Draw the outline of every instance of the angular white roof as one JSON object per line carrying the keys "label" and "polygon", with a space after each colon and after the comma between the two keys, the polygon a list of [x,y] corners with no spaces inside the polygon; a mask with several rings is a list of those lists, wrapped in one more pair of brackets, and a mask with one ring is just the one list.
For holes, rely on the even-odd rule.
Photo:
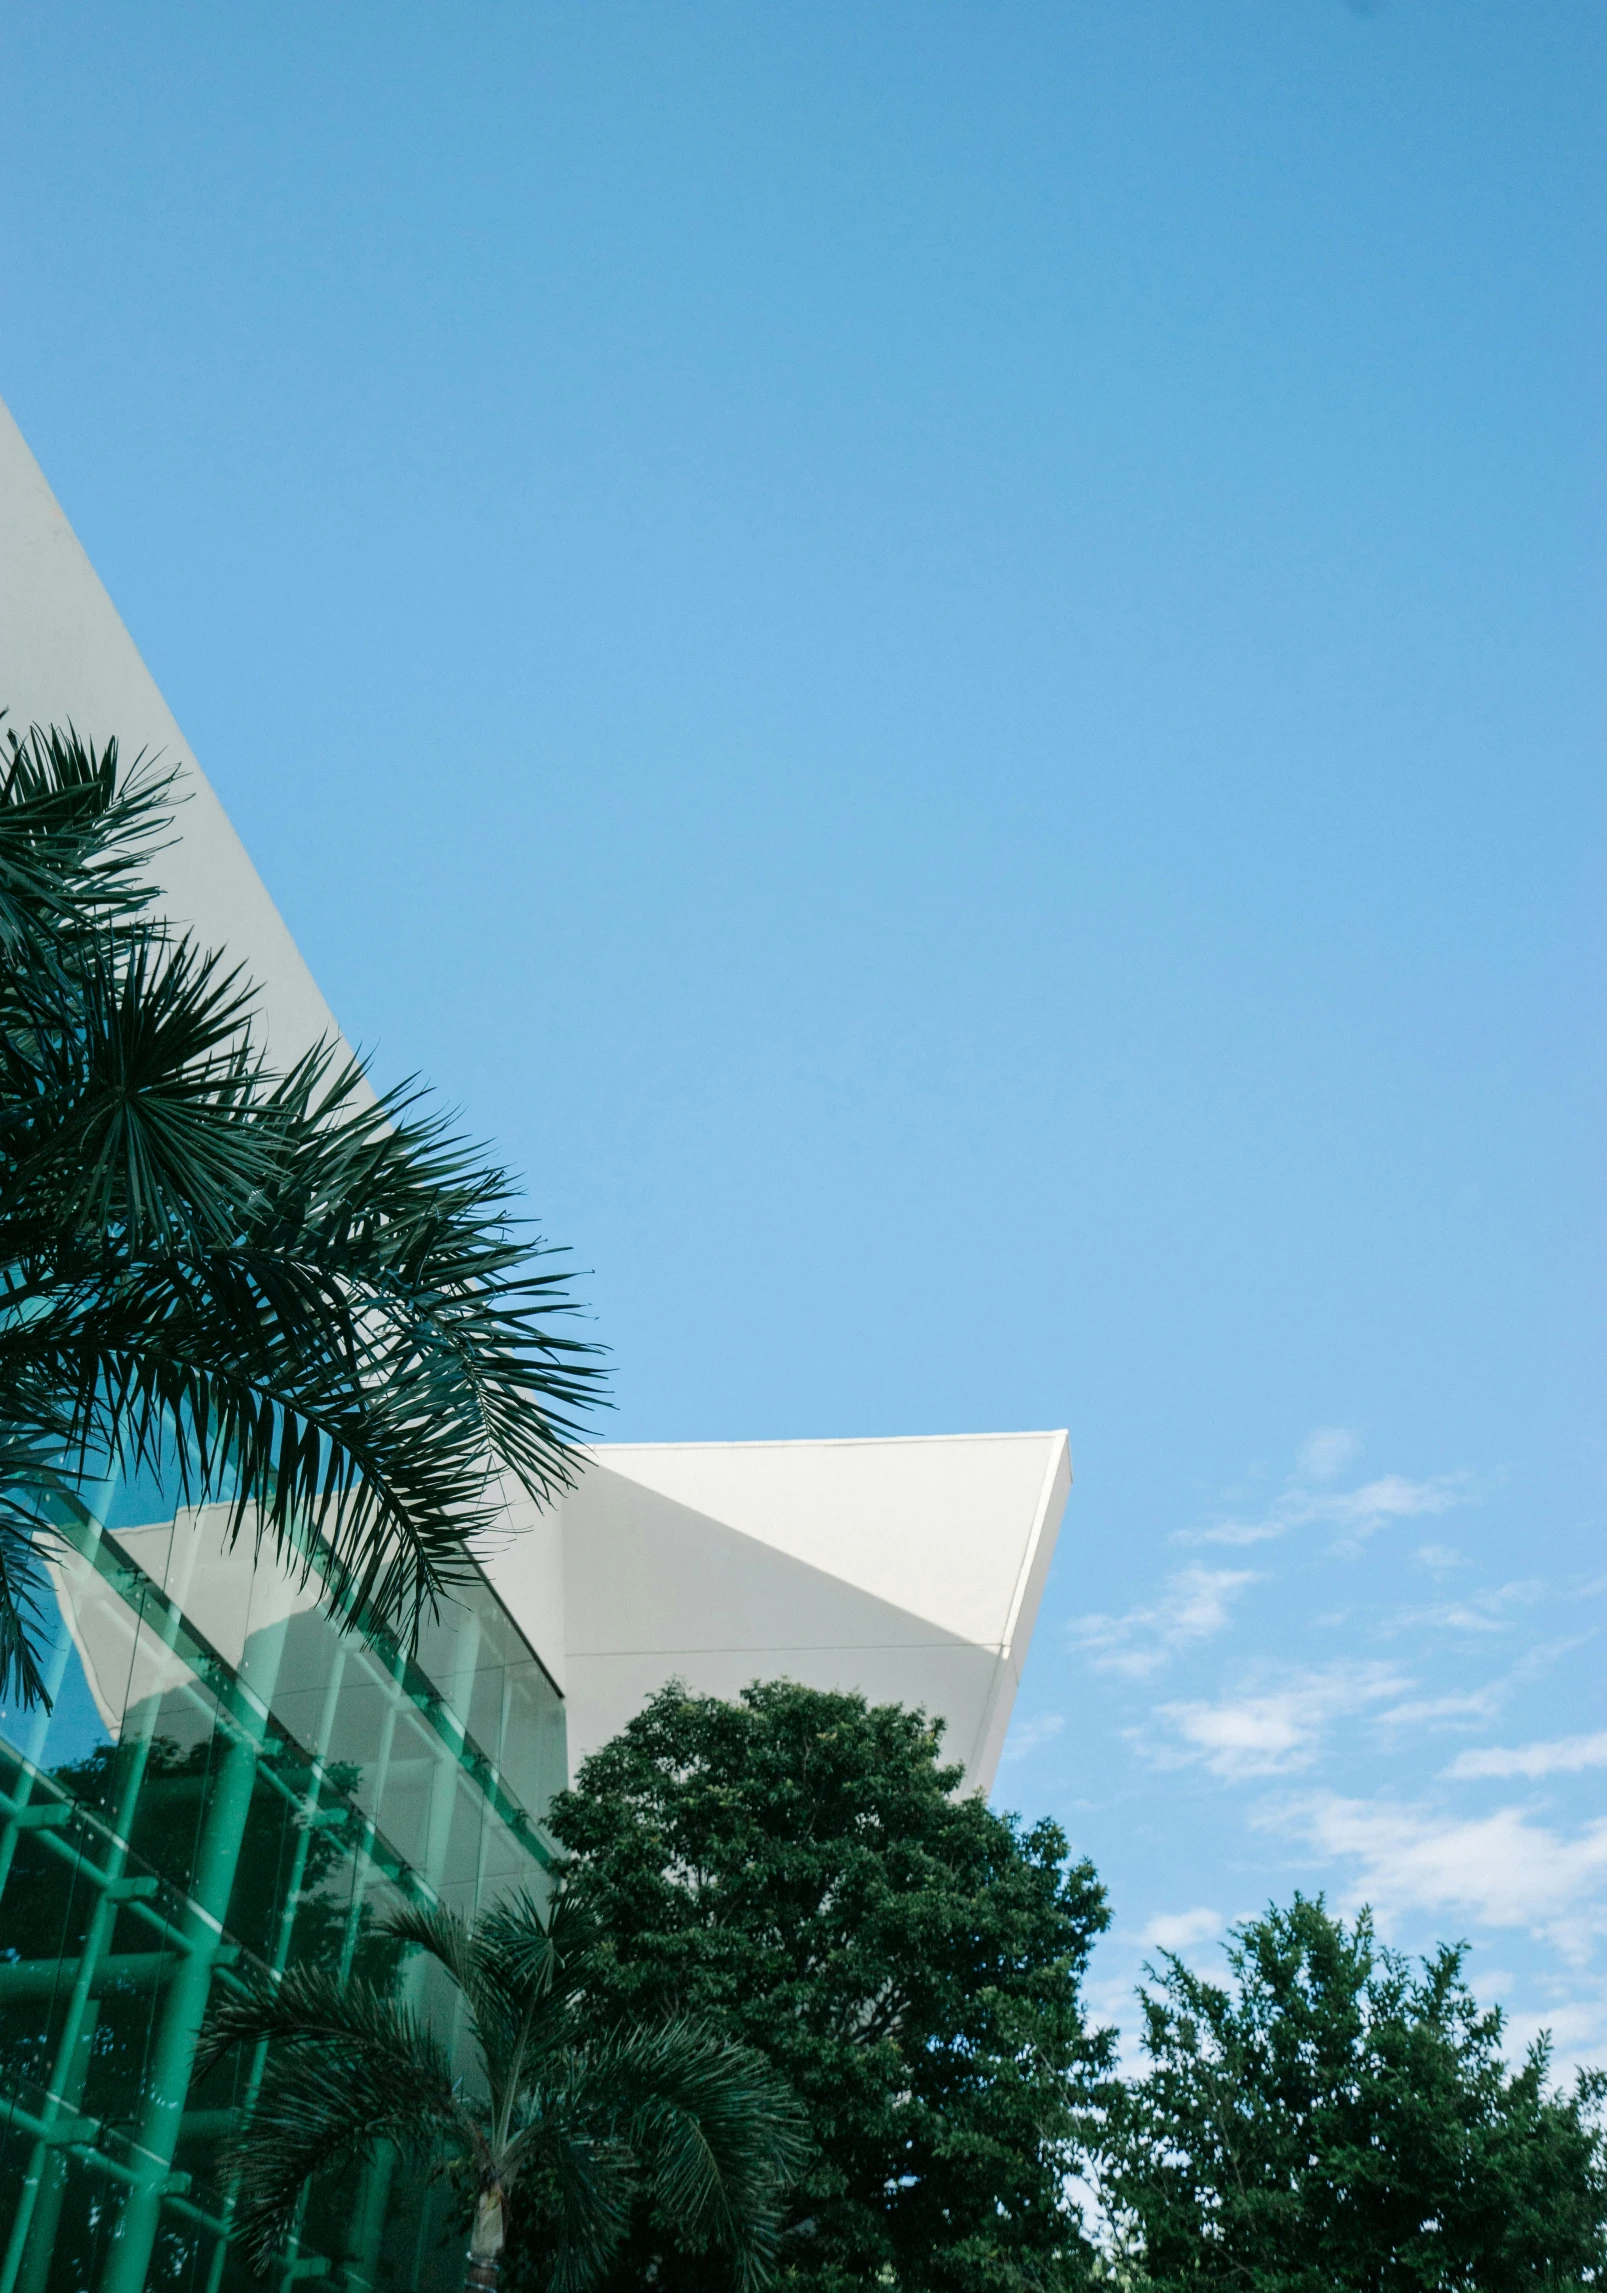
{"label": "angular white roof", "polygon": [[559,1507],[556,1541],[540,1533],[511,1542],[488,1562],[491,1579],[518,1622],[537,1608],[551,1615],[555,1569],[561,1571],[570,1768],[619,1729],[653,1691],[675,1677],[697,1690],[731,1697],[755,1678],[780,1677],[923,1707],[946,1722],[946,1749],[977,1789],[991,1787],[1071,1481],[1068,1437],[1062,1432],[924,1438],[597,1447],[579,1485]]}

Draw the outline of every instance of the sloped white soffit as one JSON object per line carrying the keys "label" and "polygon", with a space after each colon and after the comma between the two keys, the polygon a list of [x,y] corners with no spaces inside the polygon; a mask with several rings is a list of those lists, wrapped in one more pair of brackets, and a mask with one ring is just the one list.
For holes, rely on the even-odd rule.
{"label": "sloped white soffit", "polygon": [[[655,1689],[677,1676],[699,1691],[730,1695],[755,1678],[782,1677],[922,1706],[946,1722],[946,1748],[978,1789],[991,1786],[1070,1484],[1069,1446],[1064,1432],[865,1441],[601,1447],[562,1510],[566,1685],[572,1765],[616,1731]],[[490,1572],[517,1617],[524,1569],[516,1546]]]}
{"label": "sloped white soffit", "polygon": [[174,837],[155,862],[168,919],[191,928],[203,946],[230,948],[260,984],[262,1017],[276,1057],[288,1061],[338,1029],[331,1013],[216,795],[193,761],[179,728],[7,409],[0,403],[0,701],[11,729],[71,722],[98,746],[114,735],[125,760],[143,751],[181,769]]}

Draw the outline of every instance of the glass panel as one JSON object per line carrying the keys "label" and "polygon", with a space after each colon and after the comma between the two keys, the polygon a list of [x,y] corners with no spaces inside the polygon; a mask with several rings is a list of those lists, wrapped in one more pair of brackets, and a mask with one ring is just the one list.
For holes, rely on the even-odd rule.
{"label": "glass panel", "polygon": [[[538,1818],[564,1773],[563,1710],[552,1683],[483,1583],[430,1622],[413,1657],[381,1633],[339,1633],[318,1607],[318,1577],[252,1558],[248,1533],[230,1547],[227,1507],[167,1515],[152,1489],[108,1484],[93,1517],[70,1522],[48,1562],[56,1606],[49,1715],[0,1712],[0,2193],[0,2293],[137,2293],[158,2283],[208,2293],[256,2283],[228,2247],[229,2193],[216,2174],[217,2146],[253,2087],[252,2063],[233,2060],[190,2091],[194,2043],[213,1984],[307,1959],[378,1979],[399,1973],[397,1947],[378,1931],[387,1910],[411,1894],[469,1912],[508,1888],[540,1885],[548,1853]],[[384,2167],[314,2196],[292,2264],[308,2275],[324,2260],[349,2284],[422,2289],[460,2279],[462,2239],[441,2199],[396,2198]],[[401,1977],[450,2036],[450,1994],[420,1967]]]}

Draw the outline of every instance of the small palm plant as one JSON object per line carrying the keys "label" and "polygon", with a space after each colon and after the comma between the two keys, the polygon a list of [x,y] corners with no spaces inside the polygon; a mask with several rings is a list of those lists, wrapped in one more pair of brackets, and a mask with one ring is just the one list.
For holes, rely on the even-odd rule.
{"label": "small palm plant", "polygon": [[623,2240],[634,2200],[645,2187],[680,2231],[729,2252],[741,2287],[760,2288],[770,2277],[784,2191],[804,2153],[804,2124],[799,2104],[762,2056],[691,2021],[589,2029],[584,1926],[560,1892],[550,1916],[523,1892],[471,1923],[444,1909],[409,1909],[390,1918],[384,1931],[438,1959],[462,1994],[479,2069],[472,2083],[456,2076],[442,2039],[393,1992],[308,1965],[216,2004],[196,2064],[201,2075],[234,2046],[269,2042],[268,2061],[253,2112],[222,2161],[237,2180],[236,2226],[252,2256],[265,2266],[294,2225],[301,2197],[313,2175],[371,2159],[380,2143],[391,2143],[424,2171],[469,2184],[475,2201],[465,2286],[495,2288],[515,2194],[539,2182],[557,2209],[553,2293],[578,2293],[598,2281]]}

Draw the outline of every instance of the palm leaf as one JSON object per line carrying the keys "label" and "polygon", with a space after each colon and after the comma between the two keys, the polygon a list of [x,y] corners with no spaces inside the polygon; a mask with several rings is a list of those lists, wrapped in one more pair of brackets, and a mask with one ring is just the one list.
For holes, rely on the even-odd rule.
{"label": "palm leaf", "polygon": [[[757,2288],[769,2279],[776,2247],[782,2192],[804,2156],[807,2130],[799,2103],[763,2056],[693,2022],[679,2022],[656,2029],[627,2028],[598,2040],[573,2045],[541,2066],[529,2101],[524,2155],[545,2157],[563,2182],[567,2149],[606,2138],[622,2145],[680,2235],[712,2242],[731,2254],[740,2286]],[[557,2287],[580,2287],[599,2265],[591,2242],[567,2216],[560,2232]]]}
{"label": "palm leaf", "polygon": [[216,2003],[198,2049],[196,2073],[200,2077],[234,2046],[275,2041],[251,2115],[226,2147],[219,2162],[238,2179],[237,2228],[251,2252],[263,2266],[294,2222],[300,2194],[311,2175],[372,2158],[379,2144],[391,2143],[425,2163],[449,2145],[476,2150],[480,2131],[460,2103],[445,2052],[417,2016],[388,1995],[363,1982],[342,1983],[322,1969],[302,1967]]}
{"label": "palm leaf", "polygon": [[551,1951],[543,1964],[539,1947],[546,1942],[545,1923],[532,1897],[522,1893],[472,1926],[446,1907],[409,1905],[386,1918],[381,1931],[398,1941],[423,1949],[445,1968],[466,1998],[485,2070],[493,2147],[505,2140],[511,2127],[528,2055],[539,2042],[538,2027],[551,1993]]}
{"label": "palm leaf", "polygon": [[13,964],[38,950],[41,937],[54,941],[141,911],[153,896],[140,878],[166,820],[175,775],[157,772],[141,757],[122,769],[115,738],[98,753],[72,729],[32,727],[25,736],[7,728],[0,754],[0,955]]}
{"label": "palm leaf", "polygon": [[380,1932],[396,1940],[423,1950],[438,1961],[467,1995],[476,1977],[474,1933],[468,1922],[446,1906],[415,1904],[401,1906],[382,1921]]}
{"label": "palm leaf", "polygon": [[535,2004],[580,1978],[593,1935],[589,1920],[561,1884],[555,1887],[551,1907],[544,1911],[531,1892],[523,1888],[503,1898],[481,1917],[475,1928],[475,1947],[487,1974],[507,1996]]}
{"label": "palm leaf", "polygon": [[51,1605],[45,1561],[53,1537],[43,1507],[67,1494],[67,1485],[49,1453],[15,1427],[0,1426],[0,1702],[16,1698],[22,1705],[51,1707],[39,1658],[39,1642]]}

